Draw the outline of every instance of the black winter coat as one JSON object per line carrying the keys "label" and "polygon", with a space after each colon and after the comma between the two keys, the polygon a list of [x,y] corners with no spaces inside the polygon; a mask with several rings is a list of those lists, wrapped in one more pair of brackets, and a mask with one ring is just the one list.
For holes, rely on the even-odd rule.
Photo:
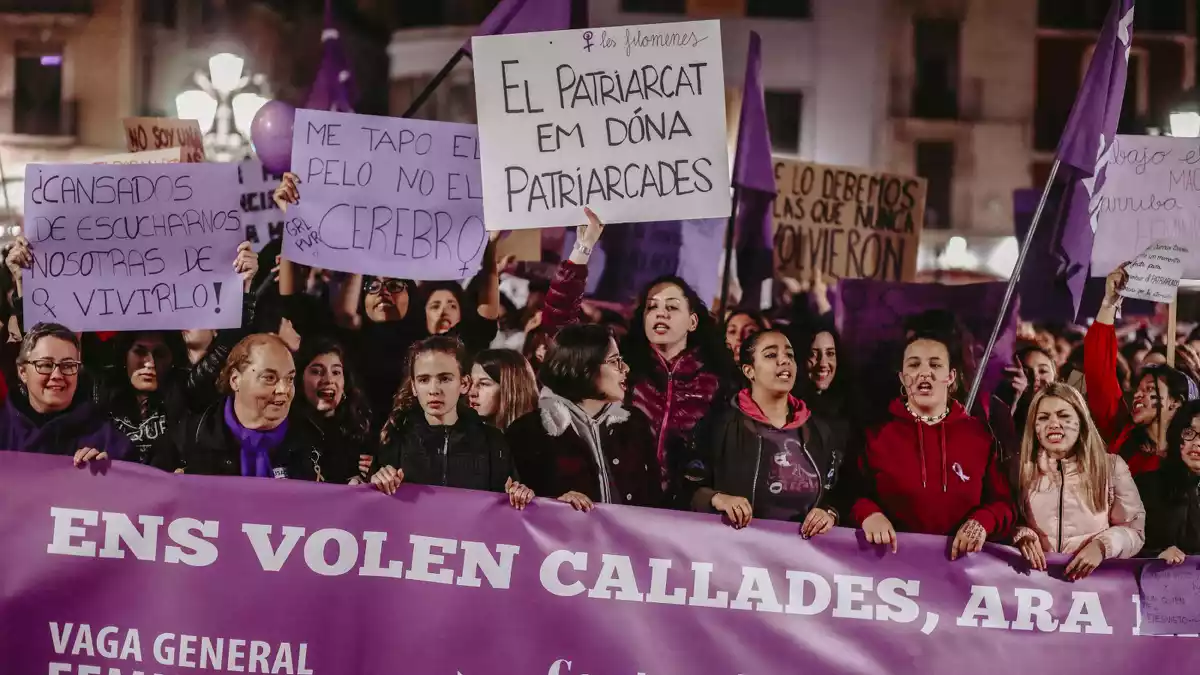
{"label": "black winter coat", "polygon": [[372,474],[384,466],[391,466],[404,471],[403,481],[409,483],[504,493],[507,480],[514,475],[511,454],[502,432],[487,425],[472,409],[459,405],[459,420],[451,426],[431,426],[419,407],[401,414],[386,426],[388,439],[382,443],[372,469]]}
{"label": "black winter coat", "polygon": [[1180,481],[1170,481],[1162,469],[1134,476],[1146,510],[1146,540],[1141,555],[1145,557],[1156,555],[1174,545],[1188,555],[1200,555],[1200,479],[1194,476]]}
{"label": "black winter coat", "polygon": [[[196,475],[241,476],[241,451],[237,441],[224,422],[224,399],[199,413],[192,413],[170,433],[172,456],[163,460],[172,465],[159,468],[183,468],[185,473]],[[270,454],[271,464],[278,477],[303,480],[344,483],[358,473],[357,458],[341,453],[326,453],[320,442],[305,429],[305,425],[290,422],[283,442]]]}
{"label": "black winter coat", "polygon": [[[697,429],[695,446],[684,477],[696,487],[691,498],[694,511],[715,512],[711,505],[711,499],[717,493],[744,497],[754,505],[756,495],[766,492],[766,472],[761,471],[762,438],[752,430],[756,425],[744,423],[749,418],[735,405],[726,404],[715,408]],[[840,514],[848,514],[848,505],[836,487],[845,454],[844,442],[827,423],[813,415],[800,427],[805,448],[821,476],[821,491],[816,506],[833,510]]]}

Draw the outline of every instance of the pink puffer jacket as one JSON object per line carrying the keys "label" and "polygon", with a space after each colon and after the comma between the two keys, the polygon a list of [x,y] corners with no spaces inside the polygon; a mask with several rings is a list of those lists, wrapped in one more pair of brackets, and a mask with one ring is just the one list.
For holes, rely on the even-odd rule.
{"label": "pink puffer jacket", "polygon": [[1108,455],[1110,478],[1107,511],[1095,512],[1082,488],[1078,463],[1074,457],[1062,460],[1061,474],[1057,463],[1043,454],[1038,459],[1039,475],[1031,491],[1022,495],[1025,519],[1013,538],[1018,545],[1027,538],[1038,538],[1045,553],[1075,553],[1097,538],[1102,543],[1106,558],[1131,558],[1141,550],[1145,539],[1145,508],[1125,460],[1116,455]]}

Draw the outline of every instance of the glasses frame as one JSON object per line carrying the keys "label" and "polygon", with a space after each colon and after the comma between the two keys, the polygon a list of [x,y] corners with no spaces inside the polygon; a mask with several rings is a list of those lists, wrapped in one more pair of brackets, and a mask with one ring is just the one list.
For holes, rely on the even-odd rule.
{"label": "glasses frame", "polygon": [[65,377],[72,377],[78,375],[83,366],[82,362],[74,360],[53,361],[52,359],[40,359],[36,360],[23,360],[20,365],[27,365],[32,366],[37,374],[45,376],[52,375],[56,369]]}
{"label": "glasses frame", "polygon": [[407,282],[395,279],[391,279],[386,282],[380,282],[377,278],[367,283],[364,288],[365,292],[369,294],[379,293],[386,289],[388,293],[393,293],[406,292],[409,290]]}

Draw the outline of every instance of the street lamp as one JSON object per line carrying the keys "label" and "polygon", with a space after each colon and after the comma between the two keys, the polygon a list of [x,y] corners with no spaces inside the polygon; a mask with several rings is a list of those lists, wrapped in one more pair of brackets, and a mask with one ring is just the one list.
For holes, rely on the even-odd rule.
{"label": "street lamp", "polygon": [[259,93],[265,81],[262,75],[243,76],[244,59],[231,53],[219,53],[209,59],[207,73],[200,71],[192,77],[198,88],[181,92],[175,99],[179,119],[197,119],[204,137],[207,154],[217,161],[234,161],[242,159],[250,153],[249,135],[251,122],[258,110],[269,100]]}

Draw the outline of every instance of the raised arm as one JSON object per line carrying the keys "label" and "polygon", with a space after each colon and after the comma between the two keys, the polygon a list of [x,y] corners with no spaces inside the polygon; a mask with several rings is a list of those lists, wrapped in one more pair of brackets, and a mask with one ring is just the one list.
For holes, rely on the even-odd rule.
{"label": "raised arm", "polygon": [[547,293],[542,313],[542,325],[547,327],[551,334],[555,334],[559,328],[579,322],[580,306],[586,286],[588,263],[594,249],[603,233],[604,225],[591,209],[584,209],[590,223],[577,229],[577,239],[569,258],[560,265]]}
{"label": "raised arm", "polygon": [[1128,276],[1123,265],[1107,277],[1105,296],[1095,322],[1088,330],[1084,344],[1084,371],[1086,386],[1086,398],[1093,418],[1104,440],[1111,445],[1117,439],[1131,419],[1116,372],[1118,347],[1114,321],[1122,299],[1118,292],[1127,284]]}

